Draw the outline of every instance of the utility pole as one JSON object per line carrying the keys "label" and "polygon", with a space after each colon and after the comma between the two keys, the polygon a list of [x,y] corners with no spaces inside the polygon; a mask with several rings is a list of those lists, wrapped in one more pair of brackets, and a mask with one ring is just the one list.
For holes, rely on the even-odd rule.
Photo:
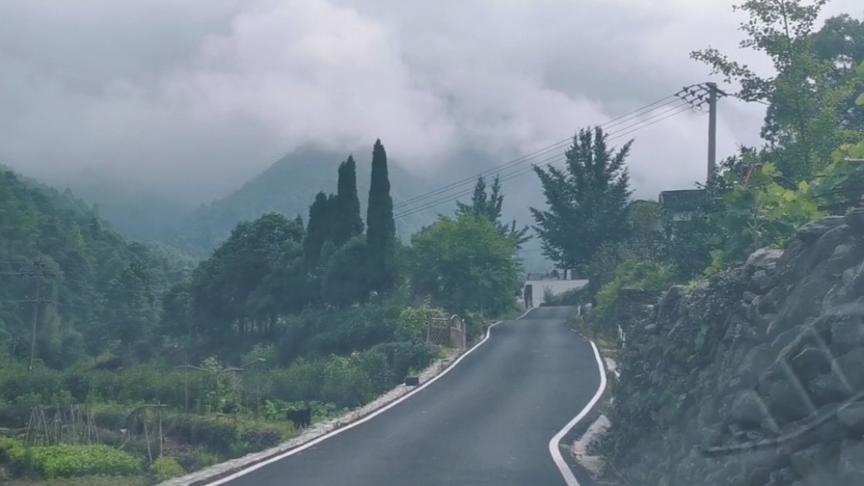
{"label": "utility pole", "polygon": [[31,329],[30,350],[28,371],[32,371],[35,362],[40,305],[54,303],[49,299],[43,299],[41,296],[41,287],[43,278],[50,275],[40,263],[36,262],[19,270],[5,271],[0,272],[0,276],[7,276],[27,278],[30,277],[35,279],[35,289],[33,298],[29,298],[8,300],[1,300],[0,304],[32,304],[33,308]]}
{"label": "utility pole", "polygon": [[690,106],[694,110],[701,111],[705,104],[709,105],[708,161],[707,168],[707,176],[706,180],[710,182],[716,173],[717,167],[717,106],[719,98],[729,96],[718,88],[717,84],[713,82],[707,82],[683,87],[684,88],[674,95]]}
{"label": "utility pole", "polygon": [[709,117],[708,153],[707,181],[710,183],[716,172],[716,160],[717,150],[716,146],[717,116],[717,104],[719,91],[715,82],[706,83],[708,91]]}
{"label": "utility pole", "polygon": [[36,338],[38,321],[40,301],[41,275],[36,277],[35,299],[33,301],[33,316],[31,334],[31,342],[29,363],[28,367],[28,371],[32,371],[34,364],[36,348]]}

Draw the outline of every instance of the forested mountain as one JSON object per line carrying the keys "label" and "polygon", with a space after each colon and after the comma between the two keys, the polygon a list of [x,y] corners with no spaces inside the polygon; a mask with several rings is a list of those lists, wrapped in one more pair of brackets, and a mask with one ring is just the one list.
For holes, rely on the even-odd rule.
{"label": "forested mountain", "polygon": [[88,356],[96,356],[104,353],[136,350],[144,354],[160,313],[159,296],[163,290],[182,278],[181,266],[137,243],[130,243],[106,226],[93,209],[71,195],[23,179],[8,170],[0,169],[0,272],[0,350],[18,358],[30,360],[32,329],[35,314],[36,340],[35,357],[49,365],[66,366]]}
{"label": "forested mountain", "polygon": [[[180,225],[167,242],[194,256],[203,257],[228,237],[232,229],[241,221],[251,221],[266,213],[277,212],[293,218],[299,215],[305,220],[307,216],[309,205],[321,188],[335,187],[337,179],[337,167],[349,154],[307,147],[292,152],[227,196],[200,207]],[[407,199],[412,194],[423,192],[427,185],[414,175],[391,165],[390,176],[394,183],[394,200]],[[358,191],[364,210],[369,188],[370,162],[367,148],[356,152]],[[407,234],[420,225],[410,221],[401,221],[400,229]]]}

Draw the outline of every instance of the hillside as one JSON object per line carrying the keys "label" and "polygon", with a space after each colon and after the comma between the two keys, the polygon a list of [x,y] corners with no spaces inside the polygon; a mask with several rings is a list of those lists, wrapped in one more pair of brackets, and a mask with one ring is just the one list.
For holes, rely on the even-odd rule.
{"label": "hillside", "polygon": [[0,170],[0,271],[5,276],[0,282],[0,351],[18,358],[29,358],[34,301],[38,301],[36,358],[54,366],[67,366],[81,359],[111,351],[128,350],[150,338],[159,313],[158,298],[162,291],[180,278],[180,271],[165,259],[140,244],[130,243],[107,227],[91,208],[71,195],[23,179],[8,170]]}
{"label": "hillside", "polygon": [[803,227],[784,250],[758,250],[743,266],[731,269],[699,285],[672,287],[643,322],[629,326],[619,385],[615,389],[612,436],[609,451],[617,469],[631,484],[758,485],[775,486],[793,484],[847,485],[864,483],[864,409],[860,400],[864,391],[864,306],[864,210],[857,208],[844,217],[832,217]]}
{"label": "hillside", "polygon": [[[338,164],[347,158],[347,153],[337,153],[311,148],[301,148],[287,155],[227,196],[200,207],[184,221],[168,239],[169,243],[192,255],[203,257],[228,237],[231,231],[239,222],[253,220],[266,213],[277,212],[292,218],[299,215],[306,219],[310,205],[319,191],[335,192]],[[390,171],[393,199],[397,201],[427,190],[428,185],[417,177],[391,164]],[[355,157],[358,161],[358,190],[364,215],[369,186],[369,155],[356,150]],[[401,221],[400,232],[407,235],[419,226],[415,221]]]}

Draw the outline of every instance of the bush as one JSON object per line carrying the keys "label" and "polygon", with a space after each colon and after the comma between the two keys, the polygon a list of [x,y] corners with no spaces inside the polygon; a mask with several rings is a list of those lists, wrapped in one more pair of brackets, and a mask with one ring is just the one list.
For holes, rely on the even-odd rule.
{"label": "bush", "polygon": [[411,370],[419,370],[425,368],[435,358],[435,351],[433,347],[426,343],[386,343],[373,347],[369,352],[382,353],[386,358],[387,365],[393,381],[387,384],[384,388],[388,388],[402,382]]}
{"label": "bush", "polygon": [[347,357],[335,356],[313,360],[300,359],[286,369],[274,371],[270,376],[269,391],[265,396],[286,402],[313,401],[332,403],[338,408],[353,407],[365,403],[381,393],[401,382],[411,369],[419,369],[425,367],[434,358],[434,350],[426,344],[404,343],[385,343]]}
{"label": "bush", "polygon": [[263,450],[277,445],[281,443],[285,437],[282,430],[274,426],[262,425],[264,426],[245,427],[240,438],[243,445],[243,449],[247,452],[253,452]]}
{"label": "bush", "polygon": [[203,446],[214,452],[227,456],[231,456],[243,449],[240,445],[240,429],[237,420],[224,417],[185,415],[179,415],[166,419],[165,424],[169,435],[185,443]]}
{"label": "bush", "polygon": [[0,437],[0,464],[8,465],[11,470],[14,474],[21,474],[30,469],[32,458],[28,451],[20,441],[12,438]]}
{"label": "bush", "polygon": [[3,370],[2,383],[0,383],[0,396],[7,402],[28,405],[66,404],[69,395],[60,393],[64,389],[62,385],[62,375],[58,372],[47,368],[37,367],[28,372],[23,366],[13,366]]}
{"label": "bush", "polygon": [[34,447],[30,448],[32,455],[32,469],[44,478],[71,477],[89,475],[129,475],[139,473],[143,463],[141,459],[123,451],[102,445],[81,446],[71,445],[60,445],[56,446]]}
{"label": "bush", "polygon": [[176,459],[183,469],[187,471],[196,471],[220,462],[220,458],[211,452],[201,447],[194,447],[182,450],[176,453]]}
{"label": "bush", "polygon": [[285,365],[292,363],[297,357],[320,357],[332,354],[345,355],[368,348],[382,342],[394,341],[402,307],[391,304],[370,304],[365,306],[340,309],[311,309],[303,311],[300,315],[286,319],[282,327],[282,334],[276,347],[280,362]]}
{"label": "bush", "polygon": [[[239,418],[187,415],[180,415],[168,418],[165,422],[167,434],[173,439],[186,444],[204,447],[213,452],[223,456],[231,457],[248,452],[256,451],[277,445],[295,434],[295,429],[289,423],[268,423]],[[187,470],[199,469],[191,466],[196,460],[178,454],[178,458]]]}
{"label": "bush", "polygon": [[177,460],[177,459],[170,457],[161,457],[156,460],[152,466],[152,471],[157,480],[161,482],[181,476],[185,474],[185,470]]}
{"label": "bush", "polygon": [[434,310],[424,305],[419,307],[407,307],[401,311],[397,322],[396,333],[396,338],[405,341],[419,342],[425,339],[426,329],[430,318]]}
{"label": "bush", "polygon": [[664,290],[674,283],[674,274],[669,266],[652,262],[642,262],[630,261],[619,265],[615,272],[612,280],[601,288],[597,295],[597,303],[596,312],[601,322],[605,322],[612,318],[612,312],[622,289],[654,291]]}
{"label": "bush", "polygon": [[323,378],[317,399],[326,402],[332,402],[342,406],[349,407],[359,406],[375,397],[375,392],[371,377],[359,365],[359,361],[356,357],[348,358],[334,356],[322,362]]}

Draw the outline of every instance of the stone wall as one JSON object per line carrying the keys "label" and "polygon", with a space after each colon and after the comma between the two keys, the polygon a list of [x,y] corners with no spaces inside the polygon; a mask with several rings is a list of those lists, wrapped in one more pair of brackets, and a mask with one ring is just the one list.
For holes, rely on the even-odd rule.
{"label": "stone wall", "polygon": [[621,380],[614,389],[613,429],[605,444],[610,461],[631,485],[807,485],[822,486],[864,484],[864,251],[864,210],[855,210],[845,217],[834,217],[803,227],[785,250],[759,250],[742,266],[688,287],[675,287],[666,292],[643,325],[631,326],[621,365]]}

